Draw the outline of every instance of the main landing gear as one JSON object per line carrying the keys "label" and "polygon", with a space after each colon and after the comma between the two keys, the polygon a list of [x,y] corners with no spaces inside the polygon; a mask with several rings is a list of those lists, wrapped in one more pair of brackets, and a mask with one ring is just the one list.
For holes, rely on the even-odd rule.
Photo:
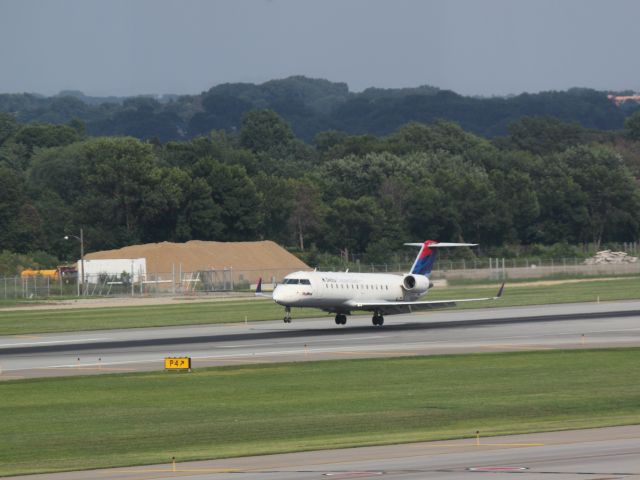
{"label": "main landing gear", "polygon": [[372,318],[372,324],[376,326],[382,326],[384,323],[384,319],[383,315],[379,312],[375,312]]}
{"label": "main landing gear", "polygon": [[284,323],[291,323],[292,318],[291,315],[291,308],[288,306],[286,306],[285,309]]}
{"label": "main landing gear", "polygon": [[344,314],[336,314],[335,319],[335,323],[338,325],[346,325],[347,320],[347,316]]}

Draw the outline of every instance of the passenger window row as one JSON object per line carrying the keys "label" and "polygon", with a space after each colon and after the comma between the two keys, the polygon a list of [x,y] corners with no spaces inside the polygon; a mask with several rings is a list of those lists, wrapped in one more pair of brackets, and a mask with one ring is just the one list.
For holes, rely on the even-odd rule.
{"label": "passenger window row", "polygon": [[363,290],[368,289],[375,290],[389,290],[388,285],[370,285],[348,284],[341,284],[327,283],[326,288],[345,289],[354,289]]}
{"label": "passenger window row", "polygon": [[[388,285],[381,285],[369,284],[365,285],[355,284],[335,283],[327,282],[325,283],[326,288],[337,289],[375,290],[389,290]],[[312,285],[309,279],[290,279],[284,279],[283,284],[290,285]]]}

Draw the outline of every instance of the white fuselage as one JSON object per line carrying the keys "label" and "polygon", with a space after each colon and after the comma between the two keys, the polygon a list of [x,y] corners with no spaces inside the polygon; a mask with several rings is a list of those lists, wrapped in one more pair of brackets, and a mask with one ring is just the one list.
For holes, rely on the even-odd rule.
{"label": "white fuselage", "polygon": [[424,291],[412,293],[403,288],[403,275],[391,274],[382,274],[338,272],[311,272],[299,271],[286,276],[284,282],[277,285],[273,293],[273,298],[276,303],[289,307],[312,307],[334,312],[347,312],[353,309],[353,301],[387,301],[392,302],[414,300],[426,292]]}

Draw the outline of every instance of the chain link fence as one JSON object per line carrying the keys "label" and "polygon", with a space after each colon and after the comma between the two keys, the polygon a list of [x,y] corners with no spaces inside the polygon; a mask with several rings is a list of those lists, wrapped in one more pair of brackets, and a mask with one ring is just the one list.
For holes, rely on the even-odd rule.
{"label": "chain link fence", "polygon": [[[108,274],[86,275],[85,281],[78,282],[78,275],[69,275],[59,278],[36,276],[0,278],[0,299],[28,299],[89,297],[124,296],[184,296],[213,294],[217,292],[249,292],[254,289],[258,279],[262,278],[265,289],[270,289],[290,273],[291,269],[253,270],[238,271],[231,268],[186,272],[176,271],[161,273],[148,273],[141,275],[124,272],[118,275]],[[640,262],[630,263],[605,263],[585,266],[583,258],[535,259],[483,258],[474,260],[455,260],[438,259],[430,278],[437,279],[498,280],[559,277],[568,276],[572,277],[640,274]],[[321,268],[317,270],[336,270],[367,273],[405,273],[410,270],[412,263],[365,264],[357,262],[338,268]]]}
{"label": "chain link fence", "polygon": [[292,269],[279,269],[240,271],[229,268],[185,272],[178,269],[172,272],[136,274],[125,272],[118,274],[85,274],[83,281],[78,274],[59,276],[32,275],[0,278],[0,299],[72,298],[82,296],[88,297],[129,296],[180,296],[201,295],[219,292],[249,292],[261,277],[265,284],[278,284]]}

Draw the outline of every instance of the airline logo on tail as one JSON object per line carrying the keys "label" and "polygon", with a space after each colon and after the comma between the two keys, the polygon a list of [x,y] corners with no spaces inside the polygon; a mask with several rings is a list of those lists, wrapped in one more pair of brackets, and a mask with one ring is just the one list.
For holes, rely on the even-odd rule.
{"label": "airline logo on tail", "polygon": [[437,248],[446,247],[468,247],[475,246],[478,244],[439,242],[431,240],[428,240],[423,243],[405,243],[405,245],[422,247],[411,269],[410,273],[428,276],[431,272],[437,256]]}
{"label": "airline logo on tail", "polygon": [[420,251],[411,269],[411,274],[429,275],[431,272],[437,256],[437,250],[431,250],[430,245],[438,243],[432,240],[428,240],[423,243]]}

